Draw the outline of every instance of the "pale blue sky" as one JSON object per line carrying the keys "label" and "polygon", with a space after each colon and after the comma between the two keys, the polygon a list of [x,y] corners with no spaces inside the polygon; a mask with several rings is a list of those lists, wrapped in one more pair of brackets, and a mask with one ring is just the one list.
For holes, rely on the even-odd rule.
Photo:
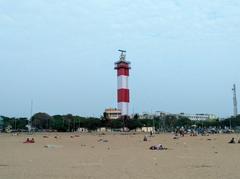
{"label": "pale blue sky", "polygon": [[100,115],[106,107],[116,107],[116,74],[113,69],[114,63],[119,57],[118,49],[127,49],[127,57],[132,63],[132,68],[130,80],[131,94],[131,104],[130,111],[139,112],[160,110],[176,113],[182,112],[191,113],[214,113],[221,116],[227,116],[232,114],[232,93],[231,89],[234,82],[240,88],[240,0],[234,0],[123,0],[119,1],[111,0],[7,0],[0,0],[0,104],[0,115],[17,116],[29,116],[31,98],[34,102],[34,112],[44,111],[50,114],[62,114],[71,113],[85,116]]}

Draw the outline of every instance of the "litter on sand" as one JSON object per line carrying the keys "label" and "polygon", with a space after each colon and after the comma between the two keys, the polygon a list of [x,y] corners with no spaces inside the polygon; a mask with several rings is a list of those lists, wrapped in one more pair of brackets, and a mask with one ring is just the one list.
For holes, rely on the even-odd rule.
{"label": "litter on sand", "polygon": [[177,136],[174,136],[173,139],[178,140],[176,139],[181,139]]}
{"label": "litter on sand", "polygon": [[98,142],[106,142],[104,143],[109,142],[108,140],[100,139],[99,138]]}
{"label": "litter on sand", "polygon": [[47,144],[49,145],[45,145],[44,148],[59,148],[63,147],[59,145]]}

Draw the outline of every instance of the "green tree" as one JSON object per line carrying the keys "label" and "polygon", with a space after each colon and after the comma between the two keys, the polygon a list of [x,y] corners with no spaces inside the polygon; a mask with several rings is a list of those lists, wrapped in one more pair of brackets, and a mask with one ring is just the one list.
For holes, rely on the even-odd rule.
{"label": "green tree", "polygon": [[175,127],[177,126],[180,127],[184,126],[185,127],[191,127],[192,123],[192,122],[189,118],[185,117],[180,117],[180,118],[176,120]]}
{"label": "green tree", "polygon": [[138,120],[139,118],[139,114],[135,114],[133,118],[133,119]]}
{"label": "green tree", "polygon": [[153,125],[153,120],[151,119],[141,119],[140,121],[142,125],[142,126],[147,127],[152,127]]}
{"label": "green tree", "polygon": [[120,129],[118,128],[123,128],[124,126],[123,120],[112,120],[111,123],[111,128]]}
{"label": "green tree", "polygon": [[52,129],[57,130],[59,132],[66,132],[67,130],[67,126],[66,128],[64,124],[64,120],[63,116],[59,115],[55,115],[53,116],[52,116],[50,124],[51,128]]}
{"label": "green tree", "polygon": [[169,115],[165,117],[165,123],[166,127],[173,129],[176,125],[177,123],[177,117],[172,115]]}
{"label": "green tree", "polygon": [[143,125],[141,121],[139,120],[133,119],[131,120],[127,120],[126,123],[126,127],[130,129],[131,130],[138,128],[144,127],[143,126]]}
{"label": "green tree", "polygon": [[89,130],[95,130],[100,127],[102,127],[102,123],[100,119],[98,118],[86,118],[81,121],[81,126],[88,129]]}
{"label": "green tree", "polygon": [[24,129],[26,130],[27,129],[26,126],[29,122],[27,118],[17,118],[15,124],[16,122],[16,128],[17,130]]}
{"label": "green tree", "polygon": [[46,113],[39,112],[39,113],[34,114],[31,119],[32,125],[37,128],[40,129],[49,129],[50,125],[50,122],[52,117]]}

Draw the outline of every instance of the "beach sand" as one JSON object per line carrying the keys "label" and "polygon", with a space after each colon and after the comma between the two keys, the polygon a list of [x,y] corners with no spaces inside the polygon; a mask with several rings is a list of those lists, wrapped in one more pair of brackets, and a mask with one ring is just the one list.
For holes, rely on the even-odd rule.
{"label": "beach sand", "polygon": [[[0,134],[0,179],[92,179],[96,179],[120,178],[124,179],[133,178],[141,179],[146,178],[151,179],[200,179],[204,178],[215,179],[235,179],[240,178],[240,144],[227,144],[232,137],[238,138],[237,134],[202,136],[193,137],[187,136],[174,141],[172,134],[160,134],[150,138],[148,142],[143,142],[144,134],[129,135],[111,134],[102,135],[96,134],[50,133],[46,134],[32,134],[34,135],[21,134],[18,136],[13,136],[9,134]],[[165,151],[153,151],[149,150],[149,146],[160,143],[169,149]],[[36,144],[23,144],[27,137],[35,139]],[[79,138],[74,136],[79,134]],[[53,136],[58,136],[57,140]],[[44,135],[49,138],[43,138]]]}

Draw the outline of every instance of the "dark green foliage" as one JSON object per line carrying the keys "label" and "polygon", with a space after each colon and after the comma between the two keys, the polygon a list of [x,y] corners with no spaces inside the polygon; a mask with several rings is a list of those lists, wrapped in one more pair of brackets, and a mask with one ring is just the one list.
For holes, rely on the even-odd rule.
{"label": "dark green foliage", "polygon": [[[104,127],[116,129],[121,129],[119,128],[128,127],[131,131],[137,128],[146,127],[152,127],[154,126],[157,130],[172,131],[176,128],[183,127],[187,128],[191,128],[193,124],[199,127],[205,127],[203,128],[212,127],[218,127],[218,128],[227,126],[228,128],[230,125],[234,128],[240,125],[240,115],[235,118],[235,117],[228,118],[224,120],[220,121],[218,119],[203,121],[192,121],[185,117],[177,117],[173,115],[169,115],[161,117],[156,117],[153,119],[139,119],[139,115],[135,115],[132,119],[124,118],[126,119],[110,120],[106,120],[104,117],[100,118],[89,118],[78,116],[73,116],[72,114],[62,115],[57,115],[51,116],[45,113],[36,113],[31,119],[31,123],[33,127],[37,128],[39,130],[45,130],[47,129],[55,131],[64,132],[68,132],[75,131],[79,128],[86,128],[89,130],[96,130],[97,128]],[[30,122],[25,118],[11,118],[2,116],[1,125],[2,128],[5,128],[9,126],[14,130],[18,131],[22,130],[26,130],[26,125]]]}
{"label": "dark green foliage", "polygon": [[135,114],[133,118],[133,119],[137,119],[135,120],[139,119],[139,114]]}
{"label": "dark green foliage", "polygon": [[50,124],[50,128],[58,131],[59,132],[66,132],[67,130],[67,126],[66,128],[65,122],[63,116],[59,115],[56,115],[52,116],[52,118]]}
{"label": "dark green foliage", "polygon": [[0,130],[3,129],[4,123],[3,119],[0,115]]}
{"label": "dark green foliage", "polygon": [[131,130],[138,128],[144,127],[143,126],[143,122],[142,124],[141,120],[133,119],[131,120],[126,120],[125,124],[126,122],[126,127],[130,129]]}
{"label": "dark green foliage", "polygon": [[188,127],[192,125],[192,121],[188,118],[184,117],[179,117],[181,118],[177,119],[175,124],[174,127],[180,127],[185,126],[183,127]]}
{"label": "dark green foliage", "polygon": [[2,123],[2,128],[4,129],[9,126],[11,126],[13,130],[19,131],[20,130],[25,130],[27,129],[26,126],[29,122],[27,118],[11,118],[3,116],[2,115],[3,122],[2,120],[3,125]]}
{"label": "dark green foliage", "polygon": [[194,124],[198,126],[196,127],[220,127],[221,126],[221,122],[222,122],[224,121],[219,121],[219,119],[211,119],[213,120],[201,121],[195,121]]}
{"label": "dark green foliage", "polygon": [[112,122],[111,120],[111,124],[110,127],[116,129],[123,128],[124,127],[124,123],[123,120],[113,120]]}
{"label": "dark green foliage", "polygon": [[27,118],[18,118],[16,121],[16,125],[13,125],[14,128],[19,129],[27,129],[26,126],[29,122]]}
{"label": "dark green foliage", "polygon": [[46,113],[43,113],[39,112],[32,116],[31,121],[33,127],[40,129],[49,129],[50,125],[50,120],[51,122],[52,117]]}
{"label": "dark green foliage", "polygon": [[66,115],[56,115],[52,117],[51,124],[51,129],[58,130],[56,131],[66,132],[75,131],[79,128],[86,128],[90,130],[95,130],[100,127],[102,126],[102,121],[98,118],[86,118],[78,116],[74,116],[70,114]]}
{"label": "dark green foliage", "polygon": [[[175,116],[169,115],[170,116],[166,116],[165,119],[165,125],[171,128],[175,128],[173,127],[177,126],[177,118]],[[178,125],[181,125],[181,122],[179,122]]]}
{"label": "dark green foliage", "polygon": [[239,126],[240,126],[240,115],[236,116],[238,117],[234,117],[228,118],[226,119],[221,122],[221,126],[224,126],[222,127],[226,126],[230,126],[230,124],[233,128]]}
{"label": "dark green foliage", "polygon": [[153,125],[153,120],[151,119],[142,119],[140,120],[142,124],[142,126],[147,127],[152,127]]}
{"label": "dark green foliage", "polygon": [[95,130],[100,127],[102,127],[102,123],[100,119],[98,118],[87,118],[83,119],[80,123],[81,127],[86,128],[89,130]]}

